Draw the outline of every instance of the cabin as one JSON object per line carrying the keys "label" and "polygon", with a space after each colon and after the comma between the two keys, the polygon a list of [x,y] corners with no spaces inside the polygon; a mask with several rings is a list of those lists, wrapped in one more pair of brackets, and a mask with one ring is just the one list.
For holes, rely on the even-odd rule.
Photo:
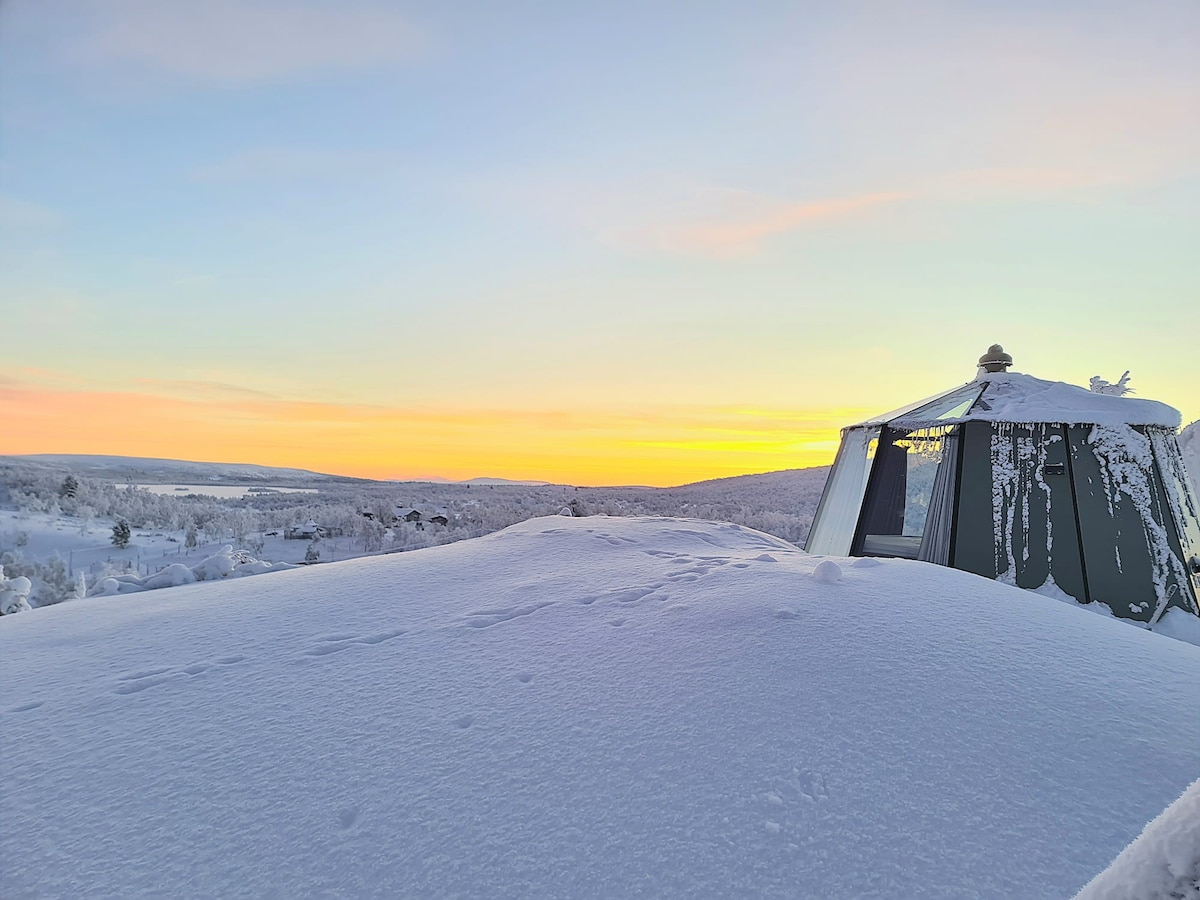
{"label": "cabin", "polygon": [[291,525],[285,532],[285,539],[304,540],[311,540],[327,536],[327,530],[311,519],[305,523]]}
{"label": "cabin", "polygon": [[1163,403],[1102,393],[1009,371],[1013,359],[996,344],[980,360],[976,379],[845,429],[804,549],[820,555],[898,557],[945,565],[1081,603],[1103,602],[1114,615],[1153,625],[1172,607],[1200,616],[1200,507],[1176,440],[1181,414]]}

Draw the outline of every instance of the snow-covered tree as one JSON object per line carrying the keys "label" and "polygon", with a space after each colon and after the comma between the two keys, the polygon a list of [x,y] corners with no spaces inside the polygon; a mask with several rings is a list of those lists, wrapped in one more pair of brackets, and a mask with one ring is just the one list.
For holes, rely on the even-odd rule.
{"label": "snow-covered tree", "polygon": [[128,547],[131,537],[131,529],[129,523],[122,519],[113,525],[112,530],[112,536],[111,540],[113,545],[122,549]]}
{"label": "snow-covered tree", "polygon": [[1089,382],[1090,390],[1095,393],[1107,395],[1120,396],[1134,392],[1128,386],[1130,372],[1127,369],[1115,385],[1103,379],[1099,376],[1092,376]]}

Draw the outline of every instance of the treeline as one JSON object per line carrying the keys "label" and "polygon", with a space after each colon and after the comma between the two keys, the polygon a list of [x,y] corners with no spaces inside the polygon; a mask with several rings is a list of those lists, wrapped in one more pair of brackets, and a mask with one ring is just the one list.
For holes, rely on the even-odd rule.
{"label": "treeline", "polygon": [[[0,464],[0,502],[20,510],[72,517],[86,533],[95,520],[125,520],[134,530],[160,530],[199,534],[209,541],[228,541],[251,550],[261,549],[261,535],[312,520],[330,532],[357,539],[365,553],[383,549],[414,549],[486,534],[533,517],[555,514],[568,507],[574,515],[679,516],[738,523],[799,544],[806,538],[828,469],[807,469],[730,478],[673,488],[593,488],[556,485],[483,485],[379,482],[364,484],[322,486],[317,493],[278,492],[256,493],[235,499],[221,499],[194,492],[164,495],[48,467],[8,462]],[[424,512],[445,511],[447,525],[394,528],[389,541],[386,524],[394,507],[410,507]]]}

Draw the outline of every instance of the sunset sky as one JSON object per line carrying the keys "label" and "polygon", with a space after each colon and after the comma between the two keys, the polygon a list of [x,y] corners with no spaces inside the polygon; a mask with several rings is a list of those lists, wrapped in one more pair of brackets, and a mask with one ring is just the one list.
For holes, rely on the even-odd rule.
{"label": "sunset sky", "polygon": [[1131,370],[1136,395],[1173,404],[1189,423],[1200,414],[1200,2],[805,3],[173,2],[166,0],[3,0],[0,24],[0,454],[93,453],[282,465],[380,478],[495,476],[583,484],[668,484],[831,462],[840,426],[969,380],[989,343],[1002,342],[1022,372],[1079,384]]}

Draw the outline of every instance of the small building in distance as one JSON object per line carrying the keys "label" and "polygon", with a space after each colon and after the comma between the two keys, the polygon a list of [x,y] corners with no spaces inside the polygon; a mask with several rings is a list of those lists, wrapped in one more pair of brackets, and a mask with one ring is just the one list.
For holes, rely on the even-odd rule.
{"label": "small building in distance", "polygon": [[286,539],[305,540],[311,540],[327,536],[327,530],[311,519],[302,524],[295,524],[287,528],[284,535]]}

